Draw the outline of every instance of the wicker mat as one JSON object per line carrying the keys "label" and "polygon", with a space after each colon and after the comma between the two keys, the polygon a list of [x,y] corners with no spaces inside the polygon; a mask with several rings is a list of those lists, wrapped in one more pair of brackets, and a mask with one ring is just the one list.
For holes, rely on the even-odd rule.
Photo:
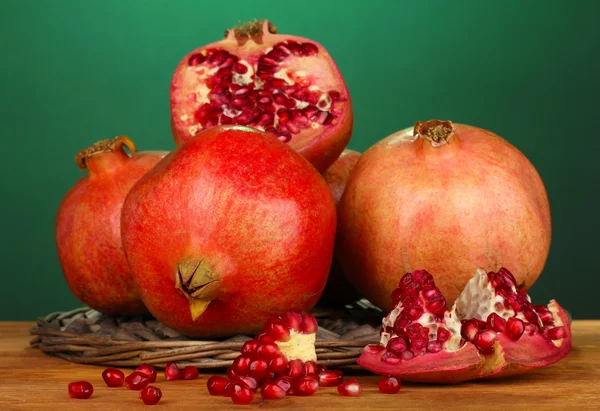
{"label": "wicker mat", "polygon": [[[71,311],[53,313],[39,319],[30,332],[35,337],[30,344],[46,353],[77,363],[123,367],[136,367],[145,362],[161,369],[169,361],[175,361],[182,366],[193,365],[201,369],[227,368],[239,354],[240,346],[251,336],[241,335],[222,340],[201,340],[185,337],[151,317],[140,317],[124,318],[107,316],[87,307]],[[364,299],[353,305],[340,310],[317,308],[312,311],[319,323],[316,345],[318,360],[323,365],[346,369],[359,369],[355,362],[365,345],[379,341],[379,331],[383,313]]]}

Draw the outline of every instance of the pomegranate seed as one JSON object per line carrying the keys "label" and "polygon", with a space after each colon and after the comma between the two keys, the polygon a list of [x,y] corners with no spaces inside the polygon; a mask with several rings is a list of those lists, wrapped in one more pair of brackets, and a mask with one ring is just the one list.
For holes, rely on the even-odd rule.
{"label": "pomegranate seed", "polygon": [[288,366],[288,362],[286,357],[282,354],[277,354],[275,357],[270,360],[269,365],[269,369],[270,371],[278,374],[283,373],[287,370]]}
{"label": "pomegranate seed", "polygon": [[285,143],[289,142],[291,139],[291,133],[287,132],[277,132],[277,139]]}
{"label": "pomegranate seed", "polygon": [[[394,364],[398,364],[403,360],[395,354],[391,352],[386,352],[381,358],[381,360],[389,364],[396,365]],[[404,351],[407,352],[411,352],[409,351]]]}
{"label": "pomegranate seed", "polygon": [[287,376],[282,376],[273,381],[273,382],[286,392],[286,393],[290,390],[291,386],[291,378]]}
{"label": "pomegranate seed", "polygon": [[266,373],[268,370],[268,364],[265,360],[259,359],[255,360],[254,360],[250,363],[249,370],[251,372],[262,373]]}
{"label": "pomegranate seed", "polygon": [[[290,340],[290,331],[288,327],[284,325],[280,322],[270,322],[267,327],[267,333],[277,341],[282,341],[284,342]],[[277,348],[277,352],[279,351]]]}
{"label": "pomegranate seed", "polygon": [[234,360],[232,364],[231,369],[235,371],[236,374],[241,375],[246,375],[249,370],[250,365],[252,361],[251,358],[247,357],[243,355],[240,355]]}
{"label": "pomegranate seed", "polygon": [[338,91],[332,90],[328,92],[328,93],[330,97],[333,101],[339,100],[341,97],[340,93]]}
{"label": "pomegranate seed", "polygon": [[265,383],[261,388],[261,397],[264,399],[283,399],[286,395],[286,391],[279,386],[275,383]]}
{"label": "pomegranate seed", "polygon": [[318,374],[319,380],[319,385],[325,387],[336,386],[342,382],[343,378],[343,372],[339,370],[324,370]]}
{"label": "pomegranate seed", "polygon": [[229,381],[227,378],[220,376],[211,376],[207,381],[207,388],[210,394],[214,396],[217,395],[224,395],[226,386]]}
{"label": "pomegranate seed", "polygon": [[563,338],[566,337],[566,333],[563,327],[559,325],[559,327],[550,328],[548,331],[548,337],[552,340],[558,340]]}
{"label": "pomegranate seed", "polygon": [[259,341],[252,339],[254,340],[249,340],[244,343],[241,348],[241,353],[244,354],[248,354],[255,353],[260,345]]}
{"label": "pomegranate seed", "polygon": [[405,360],[410,360],[415,357],[414,356],[413,352],[412,352],[408,350],[402,353],[402,359]]}
{"label": "pomegranate seed", "polygon": [[420,318],[424,311],[421,307],[415,306],[417,307],[411,307],[407,310],[406,310],[405,314],[408,318],[412,320],[416,320]]}
{"label": "pomegranate seed", "polygon": [[313,361],[307,361],[304,365],[304,373],[306,376],[313,375],[317,375],[317,364]]}
{"label": "pomegranate seed", "polygon": [[506,321],[496,313],[491,313],[488,317],[486,321],[487,328],[491,329],[497,332],[504,332],[505,330],[506,325]]}
{"label": "pomegranate seed", "polygon": [[295,360],[291,360],[288,364],[288,368],[286,372],[287,375],[293,378],[298,378],[304,376],[304,365],[302,361],[297,359]]}
{"label": "pomegranate seed", "polygon": [[207,57],[207,61],[209,64],[216,65],[220,65],[226,59],[229,54],[227,51],[223,50],[215,50],[213,51],[209,51]]}
{"label": "pomegranate seed", "polygon": [[319,387],[319,381],[313,376],[305,376],[292,381],[292,390],[294,395],[301,396],[311,396],[316,393]]}
{"label": "pomegranate seed", "polygon": [[534,310],[528,308],[524,310],[523,309],[523,314],[529,323],[536,325],[540,324],[539,323],[539,318],[537,314],[536,314]]}
{"label": "pomegranate seed", "polygon": [[394,337],[389,340],[387,345],[386,347],[388,351],[394,354],[399,355],[404,351],[408,349],[408,347],[406,341],[401,338],[397,337]]}
{"label": "pomegranate seed", "polygon": [[182,377],[181,371],[175,362],[168,362],[165,367],[165,372],[164,370],[166,380],[168,381],[177,380],[181,379]]}
{"label": "pomegranate seed", "polygon": [[128,375],[125,379],[125,385],[128,389],[133,390],[140,390],[147,386],[150,382],[150,378],[144,373],[135,370],[132,374]]}
{"label": "pomegranate seed", "polygon": [[233,403],[238,404],[249,404],[253,400],[254,396],[254,392],[242,384],[233,382],[231,385],[230,392]]}
{"label": "pomegranate seed", "polygon": [[316,319],[313,315],[309,314],[304,314],[300,331],[303,333],[307,334],[316,333],[318,329],[318,324]]}
{"label": "pomegranate seed", "polygon": [[157,372],[155,368],[145,363],[143,363],[134,370],[137,371],[141,372],[145,374],[149,377],[150,383],[152,383],[156,381],[157,377]]}
{"label": "pomegranate seed", "polygon": [[286,313],[286,315],[287,321],[290,328],[299,332],[302,324],[302,315],[298,313],[291,311],[290,311]]}
{"label": "pomegranate seed", "polygon": [[501,267],[497,274],[497,277],[501,277],[504,284],[509,287],[516,287],[516,280],[515,278],[509,270],[504,267]]}
{"label": "pomegranate seed", "polygon": [[72,382],[68,384],[68,393],[71,398],[82,399],[88,399],[92,396],[93,392],[93,387],[91,383],[87,381],[75,381],[77,382]]}
{"label": "pomegranate seed", "polygon": [[450,331],[444,328],[440,327],[439,327],[437,331],[437,341],[442,343],[447,341],[450,339],[451,335]]}
{"label": "pomegranate seed", "polygon": [[525,326],[525,331],[527,334],[528,335],[533,335],[537,330],[538,329],[537,326],[529,323],[526,323]]}
{"label": "pomegranate seed", "polygon": [[190,66],[194,66],[198,65],[202,63],[206,60],[206,57],[203,55],[199,53],[197,53],[190,56],[190,58],[188,60],[188,65]]}
{"label": "pomegranate seed", "polygon": [[156,387],[152,386],[148,386],[140,391],[140,398],[144,403],[146,405],[154,405],[158,403],[162,397],[162,393],[160,389]]}
{"label": "pomegranate seed", "polygon": [[427,349],[426,347],[427,352],[432,353],[437,353],[441,351],[442,351],[442,345],[440,342],[436,341],[430,341],[427,345]]}
{"label": "pomegranate seed", "polygon": [[476,334],[472,342],[477,347],[481,349],[487,349],[492,347],[497,338],[497,333],[493,330],[484,330],[486,331],[481,331]]}
{"label": "pomegranate seed", "polygon": [[238,62],[234,64],[232,68],[233,71],[240,74],[244,74],[248,72],[248,67],[245,65],[239,62]]}
{"label": "pomegranate seed", "polygon": [[318,50],[317,46],[311,43],[302,43],[302,48],[305,56],[313,56],[318,54]]}
{"label": "pomegranate seed", "polygon": [[125,377],[123,372],[115,368],[106,368],[102,373],[102,377],[108,387],[121,387],[124,383],[124,379]]}
{"label": "pomegranate seed", "polygon": [[280,351],[278,347],[275,343],[264,343],[257,349],[256,353],[259,355],[270,358],[273,358],[280,353]]}
{"label": "pomegranate seed", "polygon": [[479,326],[477,322],[475,320],[471,319],[472,320],[465,320],[462,325],[461,330],[461,334],[464,339],[471,342],[479,330]]}
{"label": "pomegranate seed", "polygon": [[[426,303],[426,307],[429,312],[436,314],[440,314],[444,312],[447,308],[447,306],[445,298],[443,296],[439,298],[434,300],[431,300]],[[329,124],[326,120],[325,124]],[[330,118],[333,119],[333,116]],[[329,116],[328,119],[329,121]]]}
{"label": "pomegranate seed", "polygon": [[362,387],[360,385],[356,380],[353,379],[348,381],[337,386],[338,393],[343,396],[356,397],[360,395],[362,391]]}
{"label": "pomegranate seed", "polygon": [[382,351],[385,350],[385,347],[380,344],[370,344],[363,348],[363,351],[372,354],[377,354]]}
{"label": "pomegranate seed", "polygon": [[537,305],[532,307],[534,308],[541,320],[544,325],[552,325],[554,322],[553,316],[551,312],[546,306],[541,305]]}
{"label": "pomegranate seed", "polygon": [[517,341],[521,338],[525,330],[525,326],[522,320],[515,317],[512,317],[507,320],[506,327],[506,333],[512,340]]}
{"label": "pomegranate seed", "polygon": [[186,380],[190,380],[197,379],[199,375],[199,373],[198,369],[194,366],[185,366],[182,371],[182,379]]}
{"label": "pomegranate seed", "polygon": [[258,388],[258,384],[257,380],[252,377],[248,376],[240,376],[242,377],[237,377],[231,380],[234,382],[243,384],[254,392],[256,392]]}
{"label": "pomegranate seed", "polygon": [[383,377],[378,383],[378,387],[380,392],[387,394],[394,394],[398,393],[401,387],[401,381],[396,378],[397,377],[391,376]]}

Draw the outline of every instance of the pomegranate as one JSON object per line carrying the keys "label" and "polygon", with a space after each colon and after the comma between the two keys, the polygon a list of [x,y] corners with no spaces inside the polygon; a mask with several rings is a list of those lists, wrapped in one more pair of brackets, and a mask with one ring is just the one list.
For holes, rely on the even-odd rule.
{"label": "pomegranate", "polygon": [[450,304],[456,299],[477,267],[490,271],[503,266],[516,273],[518,287],[530,287],[540,274],[547,258],[551,235],[550,209],[544,185],[534,167],[523,154],[502,138],[490,132],[475,127],[443,121],[416,122],[415,127],[394,133],[367,150],[356,164],[338,208],[338,233],[340,241],[335,245],[348,280],[373,303],[386,311],[391,304],[390,296],[398,281],[398,273],[424,268],[434,273],[436,282]]}
{"label": "pomegranate", "polygon": [[337,386],[338,393],[343,396],[351,397],[355,397],[359,396],[362,392],[362,388],[356,380],[353,379],[346,382],[342,383]]}
{"label": "pomegranate", "polygon": [[[334,255],[327,284],[319,301],[319,305],[334,307],[338,307],[355,302],[360,298],[360,294],[348,281],[338,260],[339,256],[334,251]],[[345,150],[336,161],[323,175],[331,190],[337,207],[344,191],[352,169],[360,157],[360,153],[350,150]],[[336,243],[340,242],[339,235],[339,231],[336,235]]]}
{"label": "pomegranate", "polygon": [[276,34],[275,26],[266,20],[247,24],[227,31],[224,39],[192,51],[183,58],[173,73],[171,88],[171,120],[174,139],[178,146],[210,126],[232,124],[249,126],[261,130],[286,143],[306,157],[318,169],[323,172],[336,160],[350,139],[353,125],[353,118],[350,97],[343,78],[334,61],[324,47],[314,41],[295,36]]}
{"label": "pomegranate", "polygon": [[143,401],[145,405],[154,405],[158,403],[162,397],[162,391],[157,387],[151,386],[147,386],[141,390],[139,395],[141,400]]}
{"label": "pomegranate", "polygon": [[123,206],[122,231],[123,243],[135,281],[146,305],[154,316],[163,323],[189,336],[218,337],[258,331],[272,316],[290,309],[303,312],[313,307],[319,298],[325,285],[332,258],[336,222],[334,201],[325,181],[307,161],[285,145],[261,131],[241,126],[217,126],[203,131],[168,155],[131,190]]}
{"label": "pomegranate", "polygon": [[88,399],[92,396],[93,392],[93,386],[90,382],[86,381],[75,381],[77,382],[72,382],[68,384],[68,393],[71,398],[80,399]]}
{"label": "pomegranate", "polygon": [[121,387],[124,383],[125,376],[123,372],[115,368],[106,368],[102,373],[103,379],[108,387]]}
{"label": "pomegranate", "polygon": [[435,284],[433,276],[426,271],[420,270],[405,274],[392,294],[392,308],[382,322],[380,345],[367,345],[357,361],[360,365],[378,374],[391,375],[406,381],[445,383],[452,383],[478,378],[494,378],[519,374],[557,362],[569,353],[571,346],[571,332],[567,313],[553,300],[546,306],[532,304],[525,288],[518,290],[515,278],[507,269],[502,268],[497,272],[487,272],[478,268],[452,307],[448,309],[445,298]]}
{"label": "pomegranate", "polygon": [[233,398],[237,386],[242,386],[254,393],[260,385],[261,398],[266,399],[281,399],[290,392],[299,396],[309,396],[314,394],[320,386],[329,386],[339,384],[343,377],[342,371],[331,371],[316,362],[315,340],[318,324],[314,316],[289,311],[268,321],[262,331],[253,339],[246,341],[243,345],[238,356],[227,371],[228,379],[218,376],[211,376],[206,384],[211,395],[225,395]]}
{"label": "pomegranate", "polygon": [[[88,170],[88,174],[80,178],[64,197],[58,209],[55,230],[58,255],[68,286],[77,298],[85,304],[103,313],[115,315],[139,315],[147,312],[131,277],[126,259],[122,250],[120,230],[120,216],[123,203],[128,192],[133,185],[164,156],[165,152],[137,152],[134,143],[127,137],[121,136],[111,140],[100,141],[77,154],[76,161],[79,168]],[[124,147],[128,148],[132,155],[125,153]]]}

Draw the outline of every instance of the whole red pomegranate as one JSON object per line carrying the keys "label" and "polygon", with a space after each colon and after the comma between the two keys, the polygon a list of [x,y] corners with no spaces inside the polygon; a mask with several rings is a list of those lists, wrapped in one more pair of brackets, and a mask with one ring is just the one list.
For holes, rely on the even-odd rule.
{"label": "whole red pomegranate", "polygon": [[[76,297],[85,304],[103,313],[117,315],[135,315],[147,312],[131,277],[127,261],[122,249],[120,229],[120,217],[122,205],[130,188],[164,156],[167,152],[137,152],[134,143],[124,135],[111,140],[103,140],[78,153],[76,157],[77,165],[82,169],[88,169],[88,174],[80,178],[64,197],[58,209],[55,227],[55,236],[58,255],[68,286]],[[130,150],[131,156],[124,151],[124,146]]]}
{"label": "whole red pomegranate", "polygon": [[276,34],[276,28],[266,20],[247,24],[227,31],[223,40],[195,49],[184,57],[173,74],[171,86],[171,120],[174,139],[178,146],[209,126],[232,124],[245,125],[262,130],[287,143],[304,156],[320,171],[325,171],[338,157],[350,139],[353,125],[353,118],[350,97],[343,78],[334,61],[324,47],[314,41],[296,36]]}
{"label": "whole red pomegranate", "polygon": [[124,248],[136,283],[146,305],[155,318],[189,336],[217,337],[259,331],[270,317],[287,310],[306,311],[313,307],[323,292],[331,262],[336,224],[335,204],[328,187],[322,177],[304,158],[281,142],[258,130],[240,126],[216,126],[203,131],[171,153],[133,187],[124,204],[122,216],[122,232]]}
{"label": "whole red pomegranate", "polygon": [[415,127],[394,133],[367,150],[361,157],[354,169],[338,208],[338,228],[340,240],[336,250],[350,282],[372,302],[386,311],[391,304],[390,296],[398,282],[400,273],[423,267],[434,274],[437,285],[450,303],[455,300],[477,267],[492,271],[504,266],[515,273],[518,287],[530,287],[539,276],[547,258],[551,236],[550,212],[547,195],[541,179],[529,160],[513,146],[497,135],[475,127],[443,121],[418,122]]}
{"label": "whole red pomegranate", "polygon": [[547,305],[533,305],[526,289],[517,290],[517,282],[511,272],[502,267],[498,272],[477,269],[452,307],[448,308],[444,297],[431,275],[424,269],[405,274],[392,294],[392,305],[389,313],[382,321],[380,344],[366,346],[357,362],[362,366],[378,374],[395,376],[406,381],[445,383],[453,383],[480,378],[495,378],[521,374],[559,361],[569,353],[572,345],[572,336],[567,312],[554,299]]}
{"label": "whole red pomegranate", "polygon": [[[335,253],[333,259],[328,280],[319,303],[321,305],[333,307],[340,307],[354,302],[360,298],[360,294],[356,290],[348,281],[345,276]],[[344,191],[352,169],[360,157],[360,153],[346,149],[336,161],[323,175],[333,195],[336,206],[338,205]],[[336,243],[340,235],[336,232]]]}

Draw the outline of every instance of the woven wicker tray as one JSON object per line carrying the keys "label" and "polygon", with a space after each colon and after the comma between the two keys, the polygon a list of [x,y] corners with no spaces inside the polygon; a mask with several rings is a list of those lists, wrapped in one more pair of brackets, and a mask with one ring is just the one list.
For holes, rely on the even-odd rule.
{"label": "woven wicker tray", "polygon": [[[77,363],[124,367],[136,367],[144,362],[162,369],[167,361],[175,361],[182,365],[193,365],[201,369],[227,368],[239,354],[240,346],[251,336],[241,335],[222,340],[198,340],[185,337],[151,317],[120,318],[107,316],[87,307],[71,311],[53,313],[39,319],[30,332],[34,337],[30,344],[46,353]],[[378,341],[382,312],[362,299],[353,306],[340,310],[334,310],[318,308],[312,311],[319,323],[316,345],[318,360],[323,365],[346,369],[358,369],[355,362],[364,346]]]}

